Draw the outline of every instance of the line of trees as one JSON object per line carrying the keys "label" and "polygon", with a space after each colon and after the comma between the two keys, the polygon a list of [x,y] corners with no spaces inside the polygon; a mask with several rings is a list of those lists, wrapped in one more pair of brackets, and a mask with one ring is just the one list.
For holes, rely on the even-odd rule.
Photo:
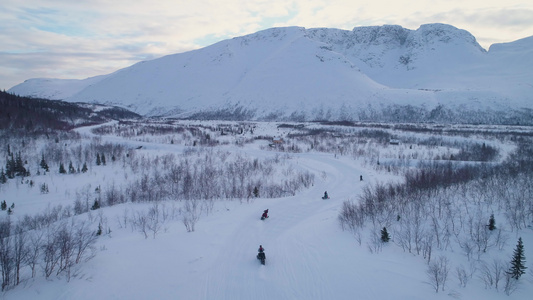
{"label": "line of trees", "polygon": [[64,274],[68,281],[71,277],[75,266],[86,261],[94,256],[94,246],[97,236],[91,222],[74,220],[48,224],[45,228],[38,230],[28,230],[32,225],[26,224],[27,219],[13,225],[9,217],[0,219],[0,267],[2,275],[2,290],[20,284],[22,271],[27,268],[31,273],[31,278],[36,277],[39,269],[46,278],[54,275],[58,276]]}
{"label": "line of trees", "polygon": [[[498,261],[490,265],[484,262],[484,258],[492,249],[503,250],[508,247],[509,231],[518,231],[527,227],[533,220],[533,146],[529,143],[520,143],[515,153],[509,159],[499,166],[455,164],[426,164],[414,171],[407,172],[403,183],[376,184],[365,188],[357,201],[344,201],[339,217],[340,227],[353,233],[360,245],[364,228],[369,226],[370,234],[368,245],[373,252],[379,252],[382,240],[374,238],[386,227],[391,233],[391,241],[405,251],[421,256],[428,262],[428,276],[435,290],[443,289],[445,282],[450,263],[445,257],[434,260],[435,254],[457,249],[464,254],[466,259],[475,264],[480,276],[487,286],[499,288],[498,283],[502,279],[505,283],[503,289],[508,295],[515,290],[519,272],[521,259],[515,258],[512,263],[513,269],[507,273],[505,264]],[[463,267],[457,267],[457,279],[465,286],[474,271],[468,271]]]}

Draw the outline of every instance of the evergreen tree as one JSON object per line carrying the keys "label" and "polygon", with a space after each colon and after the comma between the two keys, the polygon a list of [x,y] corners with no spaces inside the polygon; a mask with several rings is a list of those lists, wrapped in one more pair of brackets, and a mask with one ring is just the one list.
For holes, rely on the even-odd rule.
{"label": "evergreen tree", "polygon": [[488,229],[492,231],[496,229],[495,223],[495,219],[493,214],[491,214],[489,221]]}
{"label": "evergreen tree", "polygon": [[46,183],[42,183],[40,187],[40,190],[41,194],[47,194],[49,192],[48,185]]}
{"label": "evergreen tree", "polygon": [[511,277],[518,280],[519,279],[521,275],[525,274],[525,269],[527,268],[525,265],[525,260],[523,243],[521,237],[518,240],[518,242],[513,255],[511,262],[511,266],[507,274],[511,275]]}
{"label": "evergreen tree", "polygon": [[40,167],[46,171],[47,172],[49,172],[49,167],[44,158],[44,154],[42,154],[42,158],[40,163]]}
{"label": "evergreen tree", "polygon": [[387,227],[383,227],[383,229],[381,231],[381,238],[382,242],[388,242],[390,241],[390,237],[388,232],[386,228]]}
{"label": "evergreen tree", "polygon": [[102,233],[102,228],[101,223],[99,223],[97,232],[96,233],[97,236],[100,236]]}
{"label": "evergreen tree", "polygon": [[255,197],[259,197],[259,190],[257,186],[255,188],[254,186],[253,193]]}
{"label": "evergreen tree", "polygon": [[15,177],[15,160],[13,156],[13,153],[10,153],[10,158],[9,156],[6,160],[6,169],[5,167],[6,176],[11,179]]}
{"label": "evergreen tree", "polygon": [[15,175],[18,176],[28,176],[28,173],[25,168],[24,165],[21,155],[21,153],[19,152],[16,157],[15,162]]}
{"label": "evergreen tree", "polygon": [[7,182],[7,177],[5,173],[3,167],[0,172],[0,183],[3,184]]}
{"label": "evergreen tree", "polygon": [[71,160],[69,163],[69,173],[76,173],[76,171],[72,164]]}
{"label": "evergreen tree", "polygon": [[7,214],[10,215],[14,212],[13,211],[10,207],[7,211]]}
{"label": "evergreen tree", "polygon": [[98,154],[97,152],[96,165],[100,166],[98,165],[101,165],[101,160],[99,152]]}
{"label": "evergreen tree", "polygon": [[101,163],[104,165],[106,165],[106,159],[104,154],[102,152],[101,159]]}
{"label": "evergreen tree", "polygon": [[95,199],[95,201],[92,207],[91,206],[91,210],[95,210],[100,208],[100,206],[97,199],[96,201]]}
{"label": "evergreen tree", "polygon": [[2,210],[6,210],[7,208],[7,204],[5,200],[0,204],[1,211]]}
{"label": "evergreen tree", "polygon": [[59,173],[64,174],[66,173],[66,171],[64,167],[63,163],[60,163],[59,169]]}
{"label": "evergreen tree", "polygon": [[83,165],[83,168],[82,166],[81,172],[85,173],[86,171],[87,173],[88,169],[86,163],[86,161]]}

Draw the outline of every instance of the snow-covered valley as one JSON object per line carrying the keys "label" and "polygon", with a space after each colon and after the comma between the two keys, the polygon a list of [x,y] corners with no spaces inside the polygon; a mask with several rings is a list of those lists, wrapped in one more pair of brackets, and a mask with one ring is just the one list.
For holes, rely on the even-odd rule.
{"label": "snow-covered valley", "polygon": [[[398,124],[346,124],[194,121],[134,121],[111,123],[75,129],[75,135],[58,135],[56,139],[9,138],[10,152],[21,155],[31,176],[13,178],[0,185],[1,200],[14,205],[9,218],[13,226],[28,223],[28,216],[55,216],[58,221],[42,222],[27,233],[47,232],[49,238],[64,225],[73,228],[84,220],[92,231],[103,229],[83,261],[60,271],[57,265],[47,277],[45,261],[40,261],[33,276],[29,265],[22,266],[19,284],[8,283],[2,294],[3,299],[410,299],[524,299],[533,292],[533,253],[531,171],[513,168],[522,175],[512,182],[499,175],[470,179],[415,194],[387,196],[380,212],[365,217],[364,225],[349,228],[350,224],[338,222],[347,204],[366,203],[376,187],[403,184],[405,172],[432,168],[431,164],[453,164],[453,171],[465,166],[492,168],[506,162],[520,146],[520,138],[531,139],[531,127]],[[504,275],[519,237],[523,238],[527,269],[515,286],[506,287]],[[480,230],[486,237],[465,246],[478,222],[488,224],[491,213],[496,217],[497,231]],[[414,214],[410,202],[398,206],[394,203],[410,198],[414,202],[417,194],[425,202],[418,229],[409,221]],[[444,257],[446,261],[447,279],[438,279],[437,293],[429,268]],[[263,267],[255,257],[259,244],[264,246],[267,259]],[[389,230],[392,239],[385,243],[376,238],[384,226]],[[515,197],[522,200],[521,213],[507,208]],[[74,172],[59,173],[59,162],[73,165]],[[6,166],[7,149],[1,149],[0,163]],[[45,158],[51,170],[46,172],[38,165]],[[260,217],[263,209],[269,209],[269,218],[261,222]],[[419,236],[406,238],[407,227]],[[491,158],[478,158],[479,148]],[[324,191],[328,192],[330,199],[321,200]],[[439,214],[436,209],[440,204],[446,213]],[[98,199],[101,208],[90,207]],[[86,172],[79,171],[85,163],[89,166]],[[2,211],[2,223],[9,217]],[[486,149],[498,149],[496,155]],[[100,161],[105,153],[107,164]]]}

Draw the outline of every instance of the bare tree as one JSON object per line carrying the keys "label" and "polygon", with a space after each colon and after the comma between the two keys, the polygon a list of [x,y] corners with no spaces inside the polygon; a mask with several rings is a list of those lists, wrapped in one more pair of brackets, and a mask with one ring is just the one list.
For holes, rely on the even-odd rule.
{"label": "bare tree", "polygon": [[13,256],[15,272],[15,285],[18,285],[20,282],[20,271],[29,254],[28,237],[26,231],[24,231],[23,227],[18,224],[15,228],[14,244],[13,251]]}
{"label": "bare tree", "polygon": [[49,278],[52,274],[57,266],[60,259],[59,251],[59,247],[56,243],[55,234],[55,229],[53,226],[49,226],[44,234],[44,240],[42,246],[43,263],[43,267],[44,273],[46,278]]}
{"label": "bare tree", "polygon": [[148,211],[146,215],[147,221],[147,229],[152,232],[153,237],[155,240],[156,234],[162,229],[164,220],[162,218],[159,206],[157,202],[148,210]]}
{"label": "bare tree", "polygon": [[[83,221],[76,224],[73,234],[74,234],[75,258],[75,263],[78,264],[83,260],[87,260],[94,257],[94,245],[97,240],[97,236],[94,231],[89,228],[90,224],[85,221]],[[87,251],[92,251],[88,255]]]}
{"label": "bare tree", "polygon": [[435,290],[437,294],[440,288],[440,290],[444,291],[448,276],[449,270],[449,260],[444,256],[440,256],[438,259],[429,263],[426,273],[430,282],[428,282]]}
{"label": "bare tree", "polygon": [[456,268],[456,275],[458,280],[461,287],[466,287],[470,277],[463,266],[461,266]]}
{"label": "bare tree", "polygon": [[44,233],[43,231],[34,231],[31,235],[29,241],[29,247],[28,258],[27,262],[31,269],[32,273],[32,278],[35,278],[36,272],[36,267],[39,263],[40,259],[42,244]]}
{"label": "bare tree", "polygon": [[67,280],[70,280],[70,273],[72,265],[75,263],[74,257],[75,249],[74,240],[72,232],[72,226],[67,226],[65,223],[60,226],[59,230],[55,234],[54,241],[58,249],[59,263],[56,275],[58,275],[64,271],[66,271],[67,275]]}
{"label": "bare tree", "polygon": [[131,222],[132,226],[132,228],[134,228],[144,234],[145,239],[148,238],[148,228],[147,223],[148,225],[148,219],[146,215],[144,213],[140,212],[135,212],[135,213],[133,217],[133,221]]}
{"label": "bare tree", "polygon": [[14,266],[13,262],[13,249],[11,243],[12,240],[11,235],[11,228],[12,226],[9,217],[0,221],[0,266],[2,274],[2,290],[3,290],[10,285]]}
{"label": "bare tree", "polygon": [[200,213],[199,204],[199,200],[194,199],[190,199],[185,201],[185,204],[183,210],[183,215],[182,220],[186,228],[187,232],[193,232],[195,229],[195,225],[196,223],[199,219]]}

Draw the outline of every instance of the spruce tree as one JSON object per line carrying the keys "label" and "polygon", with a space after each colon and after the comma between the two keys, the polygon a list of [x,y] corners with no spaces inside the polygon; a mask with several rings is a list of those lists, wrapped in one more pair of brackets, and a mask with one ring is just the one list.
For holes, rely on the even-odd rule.
{"label": "spruce tree", "polygon": [[99,165],[97,166],[101,165],[101,160],[100,155],[101,154],[97,153],[96,161],[96,165]]}
{"label": "spruce tree", "polygon": [[97,232],[96,233],[97,236],[100,236],[102,233],[102,228],[101,223],[99,223]]}
{"label": "spruce tree", "polygon": [[47,172],[49,172],[49,167],[46,162],[44,158],[44,154],[42,154],[42,158],[40,164],[41,168],[45,170]]}
{"label": "spruce tree", "polygon": [[496,229],[495,223],[495,219],[493,214],[491,214],[489,221],[488,229],[492,231]]}
{"label": "spruce tree", "polygon": [[22,161],[21,153],[19,152],[16,157],[15,162],[15,175],[18,176],[28,176],[28,173],[24,166],[23,159]]}
{"label": "spruce tree", "polygon": [[100,206],[97,200],[96,199],[92,207],[91,206],[91,210],[95,210],[100,208]]}
{"label": "spruce tree", "polygon": [[389,242],[390,238],[389,234],[386,228],[387,227],[383,227],[383,229],[381,231],[381,238],[382,242]]}
{"label": "spruce tree", "polygon": [[15,176],[15,160],[13,156],[13,153],[10,153],[10,158],[9,156],[6,160],[6,165],[5,172],[7,177],[11,179],[13,179]]}
{"label": "spruce tree", "polygon": [[74,167],[73,166],[72,162],[70,160],[69,165],[69,173],[76,173],[76,171]]}
{"label": "spruce tree", "polygon": [[6,210],[7,208],[7,204],[5,200],[0,204],[1,211],[2,210]]}
{"label": "spruce tree", "polygon": [[59,169],[59,173],[64,174],[66,173],[66,171],[64,167],[63,163],[60,163]]}
{"label": "spruce tree", "polygon": [[7,177],[5,173],[3,167],[0,172],[0,183],[3,184],[7,182]]}
{"label": "spruce tree", "polygon": [[86,161],[83,165],[82,170],[81,168],[81,172],[85,173],[85,172],[89,171],[88,170],[87,166]]}
{"label": "spruce tree", "polygon": [[257,186],[255,188],[254,186],[253,193],[255,197],[259,197],[259,190]]}
{"label": "spruce tree", "polygon": [[507,274],[511,275],[511,277],[518,280],[519,279],[521,275],[525,274],[525,269],[528,269],[525,265],[525,260],[523,243],[521,237],[518,240],[518,242],[513,255],[511,262],[511,266]]}
{"label": "spruce tree", "polygon": [[104,165],[106,165],[106,159],[104,154],[102,152],[101,159],[101,163]]}

